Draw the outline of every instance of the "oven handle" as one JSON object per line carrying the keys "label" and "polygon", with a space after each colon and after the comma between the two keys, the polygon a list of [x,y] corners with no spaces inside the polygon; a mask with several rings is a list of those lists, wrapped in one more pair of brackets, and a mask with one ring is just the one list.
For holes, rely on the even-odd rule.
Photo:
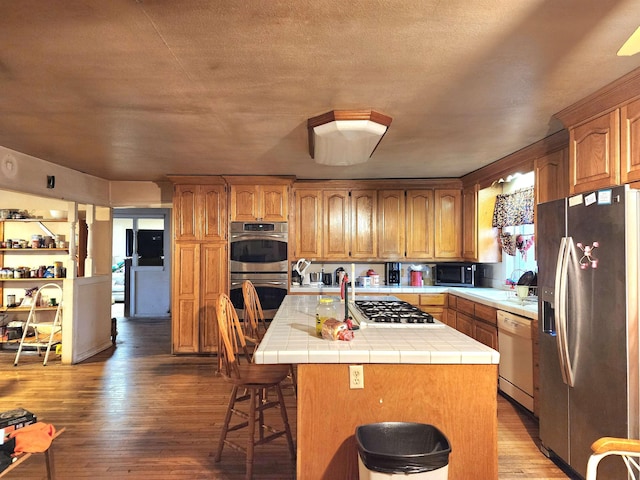
{"label": "oven handle", "polygon": [[[256,282],[252,281],[253,285],[256,286],[281,286],[286,289],[287,287],[287,282],[277,281],[264,281]],[[231,288],[237,287],[241,287],[243,282],[243,281],[239,282],[231,282]]]}
{"label": "oven handle", "polygon": [[273,239],[280,240],[286,242],[288,237],[286,234],[276,233],[271,234],[265,233],[258,235],[252,233],[238,234],[231,234],[231,242],[243,240],[252,240]]}

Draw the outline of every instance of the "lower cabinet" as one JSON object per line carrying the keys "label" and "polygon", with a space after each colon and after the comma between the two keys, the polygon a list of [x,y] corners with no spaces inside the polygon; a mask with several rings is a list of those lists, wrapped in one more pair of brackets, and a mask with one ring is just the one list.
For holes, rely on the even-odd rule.
{"label": "lower cabinet", "polygon": [[497,312],[495,308],[450,294],[447,302],[448,307],[447,324],[455,329],[498,351]]}
{"label": "lower cabinet", "polygon": [[173,266],[172,339],[172,354],[191,353],[216,353],[218,349],[217,340],[217,320],[215,312],[215,303],[218,293],[226,290],[227,265],[228,260],[226,243],[176,242],[174,249]]}
{"label": "lower cabinet", "polygon": [[396,297],[411,304],[432,315],[436,319],[446,323],[447,311],[446,305],[447,305],[447,293],[440,293],[438,294],[395,294]]}

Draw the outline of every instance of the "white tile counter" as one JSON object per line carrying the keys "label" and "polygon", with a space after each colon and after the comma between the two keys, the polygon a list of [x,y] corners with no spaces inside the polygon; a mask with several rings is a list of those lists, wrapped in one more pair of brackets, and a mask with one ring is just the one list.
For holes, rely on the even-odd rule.
{"label": "white tile counter", "polygon": [[[458,296],[532,319],[536,319],[538,314],[538,306],[536,301],[521,302],[517,297],[514,289],[481,288],[477,287],[468,288],[460,287],[441,287],[381,286],[379,287],[355,287],[356,295],[374,295],[383,294],[387,295],[404,294],[453,293]],[[290,286],[290,293],[295,294],[301,293],[308,295],[340,295],[340,289],[336,287],[308,286],[310,287]]]}
{"label": "white tile counter", "polygon": [[320,295],[288,295],[285,299],[270,325],[254,356],[256,363],[287,364],[369,363],[374,364],[499,364],[498,352],[445,325],[437,327],[426,327],[408,326],[404,328],[390,328],[370,327],[354,331],[355,337],[352,341],[331,341],[318,337],[315,332],[315,310]]}

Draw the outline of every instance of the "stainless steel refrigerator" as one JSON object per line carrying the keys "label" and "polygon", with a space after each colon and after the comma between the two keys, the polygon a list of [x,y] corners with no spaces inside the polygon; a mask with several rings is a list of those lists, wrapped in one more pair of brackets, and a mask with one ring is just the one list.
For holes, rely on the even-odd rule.
{"label": "stainless steel refrigerator", "polygon": [[[539,418],[541,450],[551,456],[556,455],[584,478],[592,442],[603,436],[639,438],[639,407],[638,282],[639,194],[627,187],[616,187],[540,204],[537,211],[537,232],[540,360],[540,403]],[[607,458],[600,465],[598,479],[627,479],[623,462],[618,458]]]}

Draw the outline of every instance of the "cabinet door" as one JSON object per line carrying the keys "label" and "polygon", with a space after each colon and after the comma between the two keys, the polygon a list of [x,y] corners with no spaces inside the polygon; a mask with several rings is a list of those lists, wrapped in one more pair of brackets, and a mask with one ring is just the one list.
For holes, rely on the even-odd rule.
{"label": "cabinet door", "polygon": [[223,241],[227,239],[226,204],[226,189],[224,185],[201,185],[199,189],[200,205],[201,206],[200,213],[197,217],[203,233],[198,238],[207,241]]}
{"label": "cabinet door", "polygon": [[406,195],[406,257],[409,259],[429,259],[433,258],[434,252],[434,196],[433,190],[407,190]]}
{"label": "cabinet door", "polygon": [[477,199],[478,185],[474,184],[473,186],[463,189],[462,194],[462,215],[463,219],[462,254],[463,258],[468,261],[477,261],[478,252],[478,240],[477,205]]}
{"label": "cabinet door", "polygon": [[349,201],[349,192],[344,190],[324,190],[323,195],[323,246],[324,258],[329,259],[344,259],[349,257],[350,222]]}
{"label": "cabinet door", "polygon": [[622,107],[621,112],[621,180],[623,184],[640,181],[640,100],[636,100]]}
{"label": "cabinet door", "polygon": [[295,204],[295,237],[294,258],[321,258],[323,254],[322,247],[322,194],[321,190],[316,189],[312,190],[298,190],[294,192]]}
{"label": "cabinet door", "polygon": [[199,324],[199,353],[214,353],[218,351],[217,319],[215,309],[217,297],[220,292],[227,292],[227,269],[228,261],[226,243],[217,243],[213,244],[201,244],[201,253],[200,301]]}
{"label": "cabinet door", "polygon": [[378,256],[385,259],[394,259],[403,258],[405,254],[405,190],[383,190],[378,192]]}
{"label": "cabinet door", "polygon": [[187,185],[179,184],[175,185],[173,205],[173,212],[175,240],[180,241],[209,240],[226,240],[226,193],[224,185]]}
{"label": "cabinet door", "polygon": [[446,259],[453,259],[461,257],[461,229],[462,225],[461,216],[461,191],[457,189],[435,189],[435,257]]}
{"label": "cabinet door", "polygon": [[456,315],[456,329],[462,333],[474,339],[474,322],[473,318],[458,311]]}
{"label": "cabinet door", "polygon": [[288,220],[288,185],[260,185],[259,190],[260,194],[259,199],[258,218],[263,221],[284,222]]}
{"label": "cabinet door", "polygon": [[259,217],[259,193],[257,185],[231,185],[231,205],[230,205],[231,221],[256,221]]}
{"label": "cabinet door", "polygon": [[351,193],[351,203],[350,207],[351,213],[351,258],[372,258],[376,257],[377,251],[377,194],[375,190],[353,190]]}
{"label": "cabinet door", "polygon": [[474,333],[473,338],[487,346],[496,350],[498,349],[498,340],[497,327],[486,324],[483,322],[476,320],[474,323]]}
{"label": "cabinet door", "polygon": [[199,348],[200,288],[200,244],[193,242],[183,243],[179,242],[174,245],[174,253],[172,261],[173,266],[172,305],[172,353],[197,353]]}
{"label": "cabinet door", "polygon": [[620,153],[619,110],[615,110],[609,113],[596,118],[578,126],[570,129],[570,193],[574,194],[620,184]]}
{"label": "cabinet door", "polygon": [[173,220],[175,236],[175,240],[182,240],[189,241],[198,239],[199,225],[198,213],[199,209],[199,196],[198,185],[179,185],[174,186],[173,211]]}
{"label": "cabinet door", "polygon": [[535,172],[535,205],[566,197],[569,193],[568,180],[568,147],[536,159],[534,164]]}
{"label": "cabinet door", "polygon": [[475,317],[484,321],[489,324],[497,326],[497,309],[493,307],[483,304],[476,302],[474,307]]}
{"label": "cabinet door", "polygon": [[452,328],[456,329],[457,331],[457,313],[455,310],[449,309],[445,309],[446,314],[445,319],[445,323]]}

